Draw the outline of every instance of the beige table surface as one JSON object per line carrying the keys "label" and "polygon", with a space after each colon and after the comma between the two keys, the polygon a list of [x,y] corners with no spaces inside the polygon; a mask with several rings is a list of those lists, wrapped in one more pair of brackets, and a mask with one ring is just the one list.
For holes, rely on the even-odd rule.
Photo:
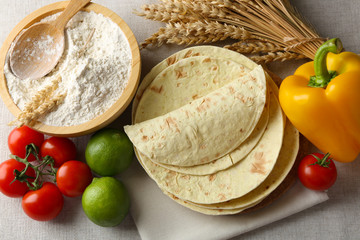
{"label": "beige table surface", "polygon": [[[359,225],[360,215],[360,159],[348,164],[337,164],[339,177],[336,183],[328,192],[330,199],[324,203],[287,218],[234,238],[237,239],[360,239],[360,229]],[[20,204],[21,199],[9,199],[0,194],[0,239],[28,239],[36,237],[36,239],[85,239],[89,239],[95,236],[99,237],[99,232],[103,231],[102,239],[107,239],[115,234],[117,239],[141,239],[131,216],[127,216],[123,223],[115,228],[103,230],[95,225],[90,232],[85,233],[77,231],[76,226],[73,221],[84,218],[81,208],[81,198],[65,199],[65,207],[58,219],[47,223],[34,223],[23,214]],[[356,0],[292,0],[293,5],[314,25],[322,37],[340,37],[347,51],[360,52],[360,2]],[[94,0],[94,2],[101,4],[111,9],[122,17],[132,29],[138,41],[141,42],[162,24],[147,21],[132,14],[133,9],[139,9],[141,4],[151,2],[144,0]],[[55,2],[50,0],[0,0],[0,42],[2,43],[10,31],[20,20],[33,11],[43,6]],[[143,50],[141,54],[143,67],[142,71],[145,75],[151,68],[165,57],[181,48],[174,46],[165,46],[156,50]],[[6,125],[13,117],[1,101],[0,103],[0,163],[8,158],[7,137],[12,128]],[[269,67],[276,73],[282,76],[289,74],[303,62],[297,61],[278,64],[273,64]],[[119,124],[129,123],[129,108],[121,117],[111,125],[115,126]],[[66,224],[67,234],[52,235],[62,226]],[[88,136],[75,139],[79,146],[85,146]],[[72,221],[65,222],[60,219],[67,214],[72,214]],[[37,229],[31,232],[27,230],[30,226]],[[27,233],[36,231],[36,236]]]}

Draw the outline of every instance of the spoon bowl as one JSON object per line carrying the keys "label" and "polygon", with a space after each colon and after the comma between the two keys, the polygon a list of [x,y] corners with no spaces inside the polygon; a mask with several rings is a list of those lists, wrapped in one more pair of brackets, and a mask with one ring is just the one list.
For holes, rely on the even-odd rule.
{"label": "spoon bowl", "polygon": [[63,54],[65,41],[63,33],[53,25],[48,23],[39,23],[32,26],[19,36],[12,50],[12,54],[10,56],[10,66],[14,75],[21,79],[31,78],[32,79],[37,79],[49,73],[57,64]]}
{"label": "spoon bowl", "polygon": [[63,54],[65,42],[64,31],[67,22],[82,8],[92,0],[71,0],[61,15],[54,21],[35,24],[22,32],[15,41],[11,52],[10,53],[10,67],[15,76],[21,79],[37,79],[42,77],[49,73],[57,64]]}

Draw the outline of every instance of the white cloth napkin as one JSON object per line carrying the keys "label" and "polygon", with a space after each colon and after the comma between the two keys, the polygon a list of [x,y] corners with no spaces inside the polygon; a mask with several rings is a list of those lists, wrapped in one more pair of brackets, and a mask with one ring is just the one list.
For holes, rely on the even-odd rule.
{"label": "white cloth napkin", "polygon": [[156,184],[145,172],[136,161],[123,177],[123,180],[129,189],[132,200],[132,205],[130,210],[141,237],[144,240],[178,240],[205,239],[209,240],[216,239],[227,239],[255,229],[289,216],[327,200],[329,196],[324,192],[311,191],[305,188],[299,181],[287,192],[277,200],[270,205],[264,208],[251,213],[228,216],[209,216],[198,213],[188,209],[178,204],[162,193]]}

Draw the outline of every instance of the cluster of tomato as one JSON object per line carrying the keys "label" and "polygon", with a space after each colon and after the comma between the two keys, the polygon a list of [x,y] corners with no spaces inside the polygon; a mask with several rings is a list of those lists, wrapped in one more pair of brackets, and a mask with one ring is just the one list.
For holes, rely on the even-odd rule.
{"label": "cluster of tomato", "polygon": [[[75,160],[77,155],[77,151],[74,143],[69,138],[51,137],[45,140],[45,135],[25,126],[12,130],[8,137],[8,144],[11,154],[17,156],[16,159],[24,159],[25,163],[13,158],[5,161],[0,164],[0,191],[8,197],[22,197],[22,207],[25,213],[33,219],[40,221],[45,221],[53,219],[61,212],[64,203],[64,199],[63,195],[70,197],[80,196],[93,179],[92,173],[88,165],[80,161]],[[29,182],[37,180],[39,173],[35,173],[40,170],[35,163],[44,159],[49,155],[52,159],[52,167],[55,171],[53,181],[42,182],[37,188],[33,188]],[[30,144],[35,144],[39,150],[37,157],[26,153],[26,147]],[[27,178],[28,182],[24,181],[15,180],[16,173],[23,172],[23,177]]]}

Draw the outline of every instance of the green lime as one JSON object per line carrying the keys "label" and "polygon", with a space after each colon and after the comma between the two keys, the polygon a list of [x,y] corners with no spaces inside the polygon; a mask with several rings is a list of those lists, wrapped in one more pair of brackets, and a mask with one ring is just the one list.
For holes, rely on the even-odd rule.
{"label": "green lime", "polygon": [[100,178],[94,178],[92,182],[85,190],[82,197],[82,206],[85,213],[90,220],[96,224],[105,227],[111,227],[120,224],[128,212],[130,204],[130,199],[127,191],[125,187],[122,182],[115,178],[111,177],[104,177]]}
{"label": "green lime", "polygon": [[97,174],[103,176],[113,176],[118,174],[128,168],[130,165],[134,156],[134,152],[133,147],[131,142],[127,136],[123,131],[116,129],[106,128],[108,129],[103,129],[95,133],[90,139],[88,143],[85,151],[85,155],[86,161],[90,168]]}

